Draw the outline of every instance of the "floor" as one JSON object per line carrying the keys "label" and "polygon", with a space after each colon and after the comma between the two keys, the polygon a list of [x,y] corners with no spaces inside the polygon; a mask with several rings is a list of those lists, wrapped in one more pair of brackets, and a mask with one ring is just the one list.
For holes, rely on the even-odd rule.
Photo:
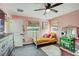
{"label": "floor", "polygon": [[36,45],[31,44],[30,45],[22,46],[24,47],[15,48],[15,52],[14,50],[13,55],[18,56],[47,56],[47,54],[39,48],[38,50],[35,46]]}
{"label": "floor", "polygon": [[[45,53],[46,52],[42,50],[44,49],[38,48],[38,50],[34,44],[28,44],[30,45],[26,45],[21,47],[15,48],[15,49],[12,54],[12,56],[49,56]],[[63,52],[63,56],[68,56],[69,55],[70,57],[69,53],[65,52],[64,54]],[[55,46],[56,46],[56,45],[55,44]],[[49,50],[49,52],[50,52],[50,51]],[[61,52],[62,54],[62,51]],[[65,54],[67,55],[64,55]]]}

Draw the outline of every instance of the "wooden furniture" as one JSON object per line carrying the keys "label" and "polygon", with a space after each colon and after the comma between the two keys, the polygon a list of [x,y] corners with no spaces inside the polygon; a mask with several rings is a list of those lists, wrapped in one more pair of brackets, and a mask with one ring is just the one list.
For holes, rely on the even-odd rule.
{"label": "wooden furniture", "polygon": [[79,50],[77,50],[74,52],[68,51],[70,50],[65,49],[62,47],[60,47],[62,54],[62,56],[79,56]]}
{"label": "wooden furniture", "polygon": [[68,50],[63,48],[64,47],[60,47],[62,57],[63,56],[73,56],[76,55],[72,52]]}
{"label": "wooden furniture", "polygon": [[[64,48],[67,48],[69,50],[73,52],[75,52],[75,50],[76,48],[79,48],[78,43],[79,43],[79,27],[76,27],[76,26],[70,26],[70,25],[66,27],[63,27],[62,30],[65,34],[63,39],[63,36],[60,38],[60,45],[65,47]],[[72,45],[72,48],[71,48]],[[66,45],[64,46],[64,45]],[[77,42],[78,41],[78,42]],[[62,42],[62,43],[61,42]],[[68,46],[67,45],[68,45]],[[65,46],[66,46],[66,47]],[[69,48],[68,48],[69,47]]]}
{"label": "wooden furniture", "polygon": [[56,33],[48,33],[51,35],[46,35],[42,37],[35,39],[33,41],[35,44],[37,48],[39,45],[42,45],[50,43],[56,43],[58,41],[56,35]]}
{"label": "wooden furniture", "polygon": [[13,35],[9,33],[6,34],[6,32],[4,35],[0,37],[0,56],[7,56],[11,55],[14,48],[14,44],[12,43],[14,43],[13,39]]}
{"label": "wooden furniture", "polygon": [[75,52],[75,39],[66,37],[61,37],[60,40],[60,46],[62,46],[62,47],[67,49],[73,52]]}
{"label": "wooden furniture", "polygon": [[79,27],[74,26],[70,26],[70,25],[66,27],[61,28],[63,29],[61,30],[65,32],[67,37],[72,37],[70,36],[74,37],[79,38]]}

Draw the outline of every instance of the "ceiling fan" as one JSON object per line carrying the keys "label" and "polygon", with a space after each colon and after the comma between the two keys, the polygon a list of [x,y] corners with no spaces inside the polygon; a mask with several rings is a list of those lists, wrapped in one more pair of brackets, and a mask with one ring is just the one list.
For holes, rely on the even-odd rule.
{"label": "ceiling fan", "polygon": [[48,12],[52,11],[56,13],[59,11],[54,9],[53,8],[58,6],[64,3],[56,3],[52,5],[51,3],[46,3],[44,4],[45,8],[37,9],[33,10],[36,11],[38,11],[45,10],[44,14],[42,15],[44,15]]}

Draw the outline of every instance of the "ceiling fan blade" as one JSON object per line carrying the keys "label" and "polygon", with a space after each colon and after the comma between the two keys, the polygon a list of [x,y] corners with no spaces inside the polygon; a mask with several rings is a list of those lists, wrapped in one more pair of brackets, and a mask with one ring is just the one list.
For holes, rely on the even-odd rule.
{"label": "ceiling fan blade", "polygon": [[47,3],[44,3],[45,8],[47,5]]}
{"label": "ceiling fan blade", "polygon": [[49,9],[52,11],[56,12],[57,14],[58,11],[54,9]]}
{"label": "ceiling fan blade", "polygon": [[51,3],[47,3],[47,6],[50,7],[51,5]]}
{"label": "ceiling fan blade", "polygon": [[58,6],[64,3],[57,3],[53,5],[52,4],[51,8]]}
{"label": "ceiling fan blade", "polygon": [[46,9],[44,13],[43,15],[47,14],[46,13]]}
{"label": "ceiling fan blade", "polygon": [[51,4],[52,3],[44,3],[45,8],[48,9],[50,8]]}
{"label": "ceiling fan blade", "polygon": [[45,10],[45,8],[41,9],[37,9],[33,11],[38,11]]}

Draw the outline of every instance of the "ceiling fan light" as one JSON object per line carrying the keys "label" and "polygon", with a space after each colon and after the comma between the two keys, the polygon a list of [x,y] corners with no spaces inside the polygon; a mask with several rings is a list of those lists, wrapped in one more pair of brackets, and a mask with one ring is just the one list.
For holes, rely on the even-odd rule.
{"label": "ceiling fan light", "polygon": [[47,9],[46,12],[50,12],[50,9]]}

